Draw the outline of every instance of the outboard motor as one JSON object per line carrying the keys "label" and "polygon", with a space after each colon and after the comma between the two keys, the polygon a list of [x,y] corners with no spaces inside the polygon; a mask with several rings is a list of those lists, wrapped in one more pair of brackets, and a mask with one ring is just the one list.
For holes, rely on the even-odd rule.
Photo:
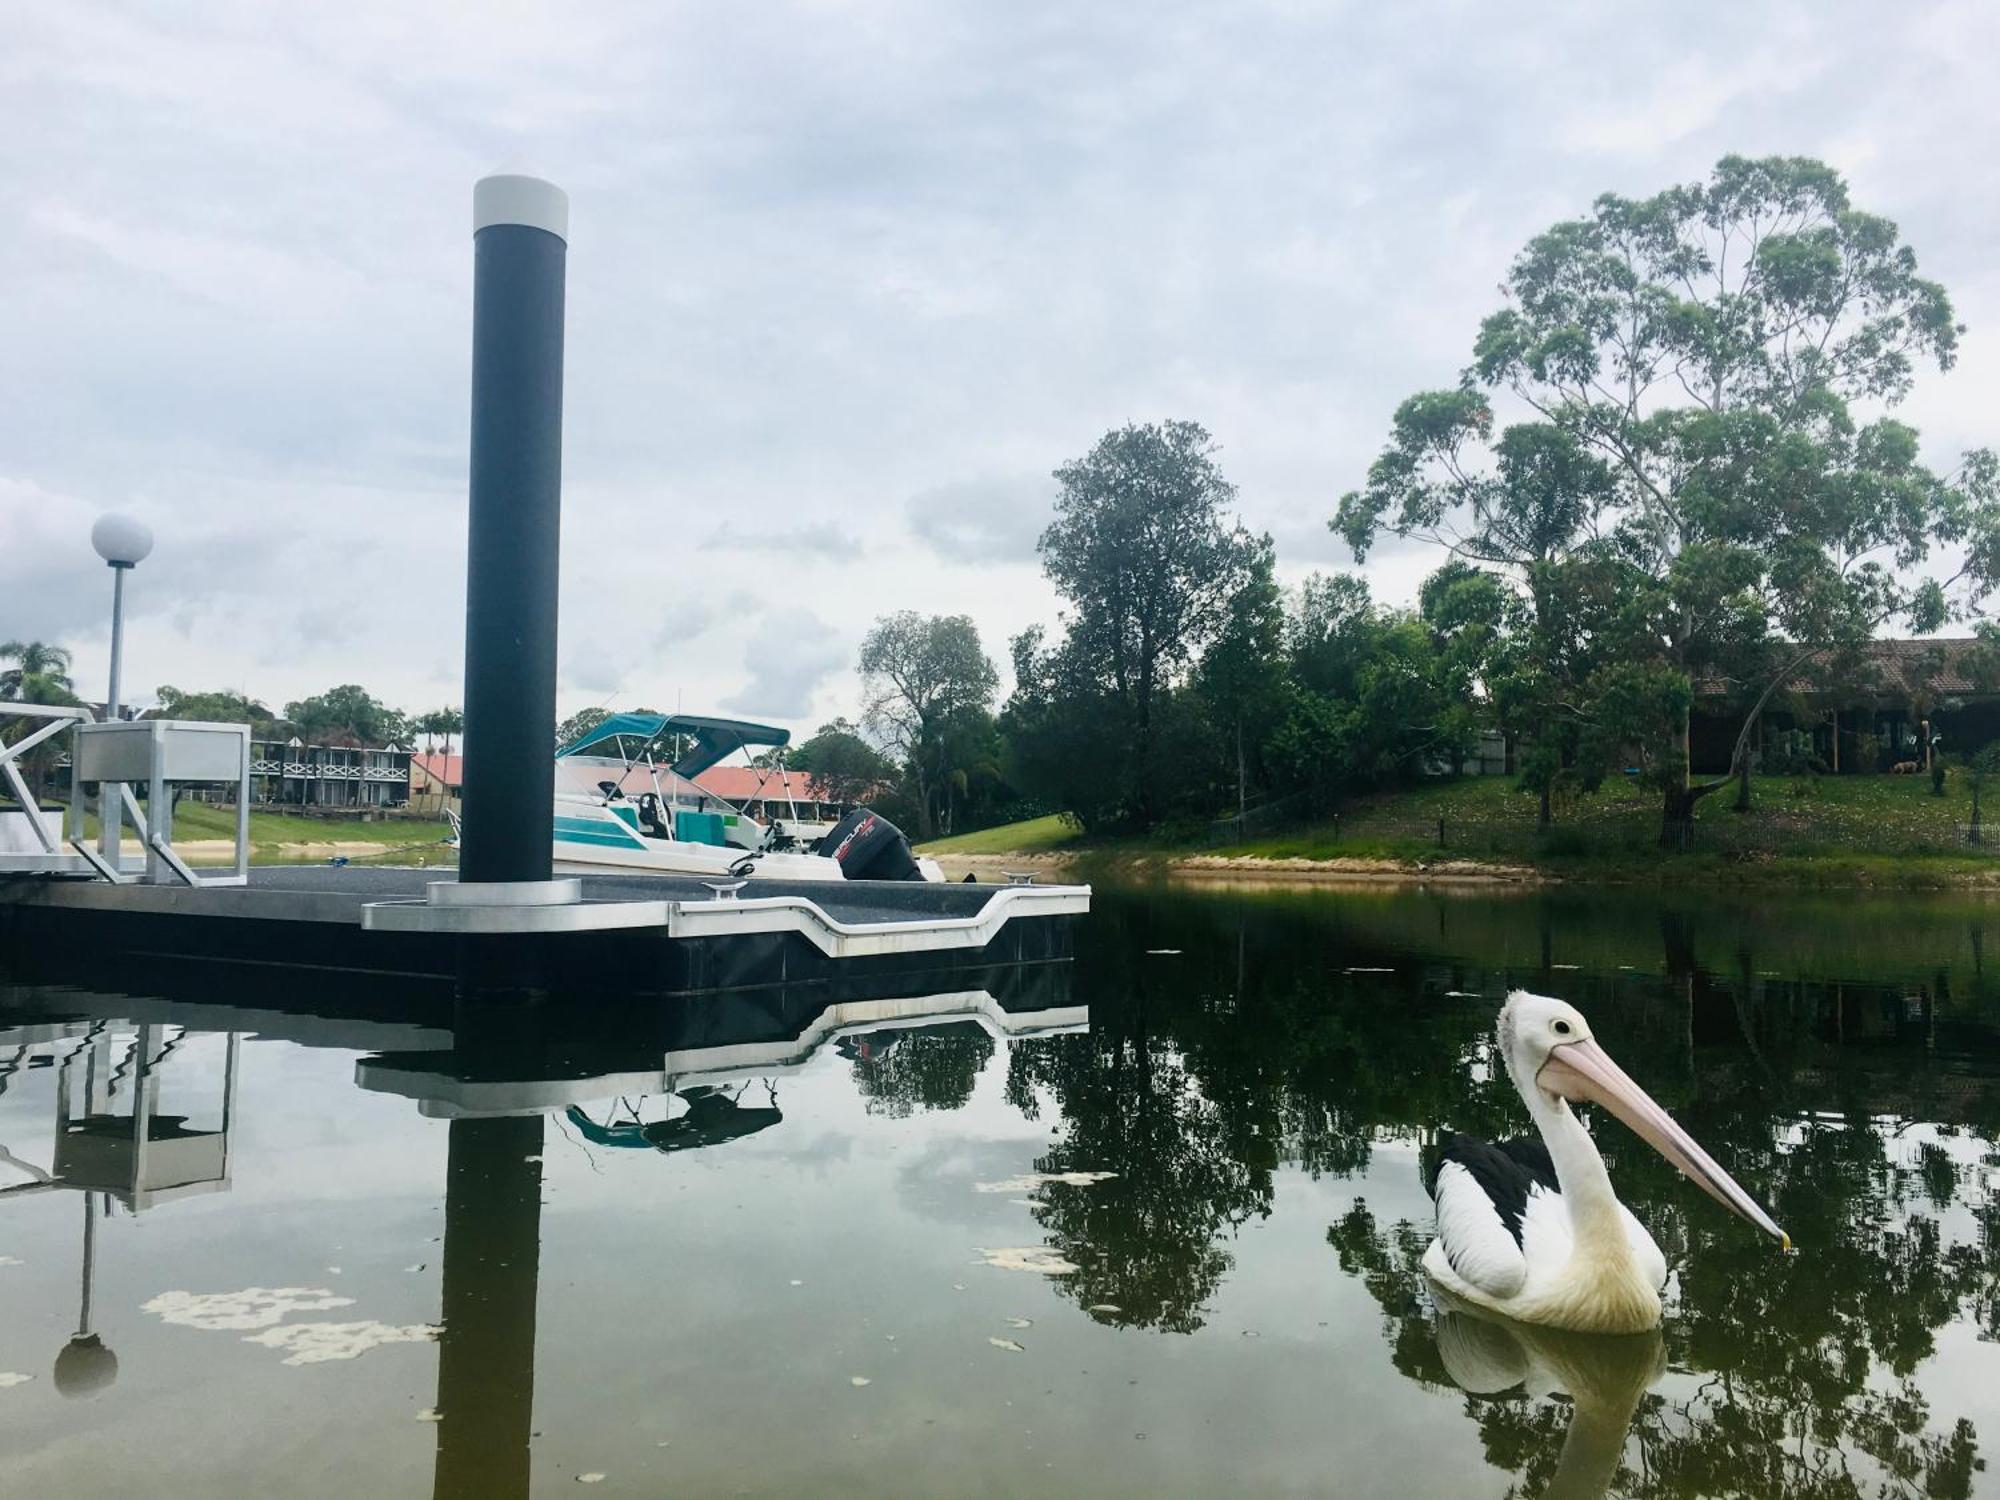
{"label": "outboard motor", "polygon": [[850,812],[821,840],[818,850],[840,862],[845,878],[852,880],[920,880],[924,878],[903,832],[885,818],[865,807]]}

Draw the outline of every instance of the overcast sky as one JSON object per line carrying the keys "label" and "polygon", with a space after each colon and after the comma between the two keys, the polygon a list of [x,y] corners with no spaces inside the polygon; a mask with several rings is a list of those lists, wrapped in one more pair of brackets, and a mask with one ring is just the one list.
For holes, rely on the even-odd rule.
{"label": "overcast sky", "polygon": [[[1634,195],[1700,176],[1724,152],[1817,154],[1848,174],[1858,204],[1896,219],[1970,326],[1959,367],[1905,404],[1936,464],[2000,437],[2000,185],[1993,80],[2000,6],[1950,5],[1039,4],[238,5],[126,6],[62,1],[0,11],[0,632],[72,646],[80,691],[102,694],[110,582],[87,537],[101,510],[135,511],[160,537],[131,589],[127,689],[241,687],[274,704],[351,680],[410,710],[460,701],[473,179],[492,170],[536,170],[571,192],[561,704],[655,705],[768,717],[803,731],[858,704],[853,655],[872,618],[891,609],[971,613],[1004,672],[1007,637],[1057,611],[1032,554],[1056,467],[1125,421],[1191,417],[1215,433],[1247,523],[1276,535],[1284,576],[1351,562],[1324,524],[1342,490],[1357,485],[1401,396],[1455,379],[1513,251],[1608,188]],[[1378,595],[1405,600],[1436,555],[1389,548],[1369,561]]]}

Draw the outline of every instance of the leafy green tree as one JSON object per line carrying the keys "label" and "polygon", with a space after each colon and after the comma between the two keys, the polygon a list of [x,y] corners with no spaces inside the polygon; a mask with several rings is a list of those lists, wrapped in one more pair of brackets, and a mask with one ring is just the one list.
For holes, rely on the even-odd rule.
{"label": "leafy green tree", "polygon": [[[1727,157],[1707,180],[1638,200],[1604,194],[1587,217],[1559,224],[1529,243],[1505,278],[1506,307],[1483,322],[1461,392],[1440,394],[1426,429],[1484,437],[1484,392],[1503,391],[1607,468],[1609,493],[1591,493],[1589,526],[1622,574],[1623,607],[1609,624],[1602,658],[1624,674],[1584,707],[1599,744],[1625,743],[1662,796],[1662,842],[1685,843],[1697,802],[1730,780],[1693,781],[1688,764],[1688,716],[1694,679],[1735,670],[1771,634],[1788,644],[1766,655],[1729,771],[1749,753],[1749,727],[1771,694],[1814,653],[1867,638],[1888,623],[1923,634],[1989,592],[2000,569],[2000,463],[1982,449],[1944,476],[1921,463],[1915,431],[1879,412],[1908,393],[1920,362],[1950,368],[1960,330],[1943,287],[1918,275],[1915,256],[1889,221],[1854,209],[1839,174],[1809,159]],[[1375,499],[1343,506],[1342,529],[1354,536],[1416,491],[1391,463]],[[1448,473],[1435,497],[1418,497],[1415,520],[1469,503],[1464,533],[1477,535],[1476,493]],[[1919,571],[1938,544],[1956,544],[1960,562],[1941,580]]]}
{"label": "leafy green tree", "polygon": [[1000,715],[1008,779],[1048,805],[1061,809],[1085,828],[1112,827],[1128,819],[1137,800],[1135,778],[1122,763],[1131,751],[1120,705],[1103,685],[1081,669],[1076,653],[1047,645],[1044,628],[1034,625],[1011,641],[1015,687]]}
{"label": "leafy green tree", "polygon": [[1264,780],[1262,748],[1286,709],[1288,682],[1284,649],[1285,616],[1283,595],[1274,578],[1275,554],[1268,536],[1253,539],[1254,550],[1247,577],[1227,602],[1222,628],[1202,656],[1195,675],[1195,688],[1208,712],[1233,746],[1238,818],[1246,811],[1253,766],[1258,781]]}
{"label": "leafy green tree", "polygon": [[409,739],[409,722],[404,715],[381,702],[357,684],[346,684],[285,705],[285,716],[297,729],[301,738],[310,742],[355,745],[383,745]]}
{"label": "leafy green tree", "polygon": [[1488,445],[1494,419],[1487,396],[1475,389],[1459,389],[1414,395],[1396,409],[1389,446],[1369,470],[1367,488],[1344,496],[1332,526],[1363,560],[1381,530],[1444,547],[1458,563],[1490,568],[1516,590],[1526,609],[1508,622],[1508,640],[1489,664],[1488,689],[1496,721],[1516,742],[1522,785],[1538,795],[1540,824],[1550,825],[1552,796],[1566,770],[1576,769],[1579,719],[1590,668],[1594,601],[1610,560],[1596,532],[1596,522],[1613,495],[1611,468],[1562,429],[1549,423],[1515,424]]}
{"label": "leafy green tree", "polygon": [[860,734],[859,728],[845,718],[838,718],[820,727],[813,736],[790,750],[787,763],[792,769],[806,772],[813,789],[826,799],[845,804],[865,802],[896,780],[896,767]]}
{"label": "leafy green tree", "polygon": [[998,675],[982,647],[976,627],[969,616],[922,616],[910,610],[879,618],[862,643],[858,665],[867,699],[863,719],[871,733],[910,769],[920,838],[933,834],[941,806],[948,810],[956,751],[964,749],[966,717],[986,714],[998,687]]}
{"label": "leafy green tree", "polygon": [[1229,623],[1230,605],[1256,570],[1261,545],[1225,512],[1236,494],[1218,466],[1210,433],[1192,421],[1127,426],[1107,434],[1088,454],[1054,471],[1059,487],[1054,518],[1038,542],[1046,574],[1068,604],[1060,660],[1035,667],[1038,675],[1064,683],[1061,699],[1085,714],[1110,709],[1124,753],[1095,767],[1099,775],[1118,779],[1132,820],[1149,826],[1159,813],[1159,778],[1153,763],[1162,701]]}
{"label": "leafy green tree", "polygon": [[[557,723],[554,730],[555,748],[559,750],[581,738],[613,716],[606,708],[593,706],[580,710]],[[420,721],[419,728],[425,732],[442,732],[441,725],[437,724],[438,714],[430,714]]]}
{"label": "leafy green tree", "polygon": [[1996,774],[2000,774],[2000,744],[1992,744],[1963,756],[1964,780],[1970,795],[1970,812],[1966,835],[1968,844],[1983,844],[1982,821],[1982,804],[1984,788]]}
{"label": "leafy green tree", "polygon": [[[1481,716],[1472,695],[1476,669],[1467,670],[1469,658],[1446,650],[1447,638],[1460,630],[1434,631],[1421,616],[1383,608],[1372,602],[1366,582],[1356,575],[1314,575],[1305,580],[1294,601],[1287,630],[1293,690],[1287,715],[1273,734],[1269,754],[1280,775],[1293,784],[1327,794],[1377,786],[1416,775],[1433,766],[1456,766],[1473,747]],[[1458,603],[1475,597],[1477,588],[1462,578]],[[1467,635],[1486,636],[1489,626],[1468,628]]]}
{"label": "leafy green tree", "polygon": [[162,685],[155,690],[159,708],[150,716],[168,719],[244,723],[254,726],[270,725],[276,721],[276,715],[261,701],[235,690],[185,691],[170,685]]}

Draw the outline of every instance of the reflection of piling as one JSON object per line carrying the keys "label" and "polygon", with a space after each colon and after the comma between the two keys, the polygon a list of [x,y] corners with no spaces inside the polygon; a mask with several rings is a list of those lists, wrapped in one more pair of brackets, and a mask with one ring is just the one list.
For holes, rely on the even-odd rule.
{"label": "reflection of piling", "polygon": [[554,185],[531,177],[493,176],[475,185],[475,287],[466,634],[461,881],[469,882],[547,881],[552,873],[552,736],[555,710],[567,197]]}
{"label": "reflection of piling", "polygon": [[543,1120],[538,1116],[456,1120],[450,1124],[437,1408],[441,1416],[434,1480],[436,1498],[495,1500],[529,1496],[533,1398]]}

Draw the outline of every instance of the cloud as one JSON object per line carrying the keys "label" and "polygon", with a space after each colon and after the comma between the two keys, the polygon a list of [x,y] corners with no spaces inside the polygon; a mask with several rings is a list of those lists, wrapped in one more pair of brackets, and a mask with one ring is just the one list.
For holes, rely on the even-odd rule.
{"label": "cloud", "polygon": [[761,718],[801,721],[810,715],[818,688],[847,662],[851,649],[828,624],[809,611],[794,608],[766,616],[749,635],[743,657],[744,687],[721,702],[725,709]]}
{"label": "cloud", "polygon": [[830,522],[798,526],[795,514],[784,507],[773,507],[766,511],[739,515],[727,526],[710,534],[700,545],[703,551],[725,551],[775,553],[790,558],[804,569],[825,560],[848,560],[860,556],[861,544],[851,531]]}
{"label": "cloud", "polygon": [[911,531],[937,555],[951,561],[973,564],[1000,564],[1032,561],[1038,539],[1050,519],[1055,491],[1053,481],[1044,476],[967,480],[929,488],[911,496],[905,509]]}
{"label": "cloud", "polygon": [[[1269,5],[1229,11],[1165,0],[1138,26],[1119,8],[886,0],[866,6],[664,7],[623,0],[491,26],[476,8],[357,0],[334,11],[17,6],[1,53],[0,276],[10,291],[0,382],[0,636],[50,637],[77,650],[80,687],[103,672],[108,584],[86,541],[91,519],[114,507],[145,515],[162,541],[132,582],[129,682],[240,686],[274,703],[353,680],[408,708],[460,697],[471,286],[470,182],[484,171],[529,165],[572,191],[565,404],[564,699],[856,710],[850,650],[874,617],[900,608],[972,614],[991,650],[1056,607],[1032,564],[1055,469],[1123,422],[1187,416],[1214,432],[1246,525],[1275,535],[1283,574],[1350,563],[1322,522],[1376,456],[1402,397],[1455,382],[1510,259],[1530,237],[1609,190],[1639,195],[1698,178],[1726,151],[1818,153],[1851,173],[1857,205],[1895,218],[1971,329],[1953,374],[1925,377],[1903,409],[1936,463],[1987,440],[2000,386],[2000,162],[1984,151],[2000,10],[1965,5],[1749,7],[1705,0],[1652,14],[1570,6],[1525,27],[1499,8]],[[1379,598],[1406,599],[1432,558],[1381,547],[1364,567]]]}

